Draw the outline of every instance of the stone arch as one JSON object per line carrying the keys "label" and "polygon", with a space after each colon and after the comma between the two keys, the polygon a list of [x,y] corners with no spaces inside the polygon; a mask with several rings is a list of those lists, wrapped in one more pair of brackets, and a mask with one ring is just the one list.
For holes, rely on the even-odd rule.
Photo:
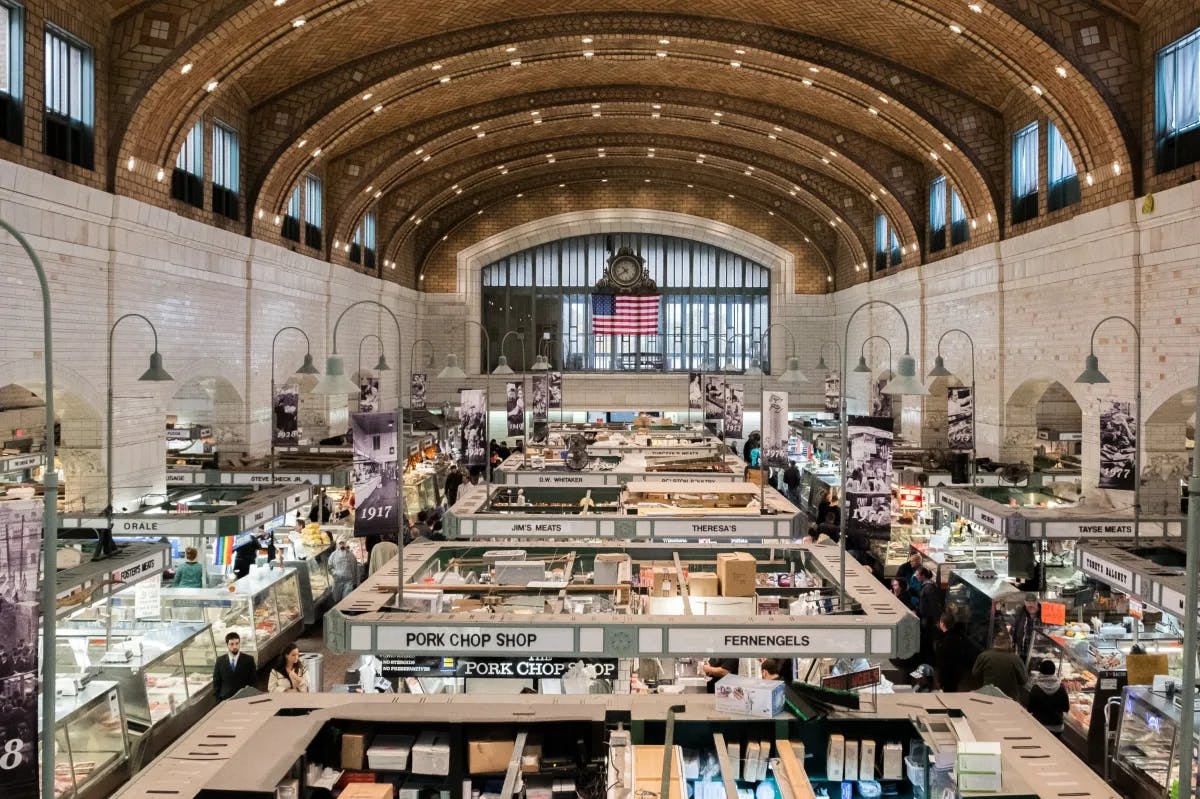
{"label": "stone arch", "polygon": [[[1070,390],[1073,383],[1064,383],[1052,377],[1032,377],[1022,382],[1005,402],[1004,433],[1000,456],[1003,463],[1023,461],[1031,465],[1039,446],[1049,443],[1038,439],[1039,427],[1050,426],[1058,428],[1060,432],[1077,432],[1081,430],[1083,402]],[[1078,445],[1067,445],[1060,448],[1078,454]]]}
{"label": "stone arch", "polygon": [[1143,429],[1139,443],[1143,450],[1141,496],[1143,512],[1173,514],[1180,511],[1180,482],[1190,474],[1190,459],[1195,446],[1196,428],[1196,388],[1192,386],[1176,392],[1148,413],[1143,412]]}
{"label": "stone arch", "polygon": [[212,427],[212,440],[221,453],[242,452],[247,449],[250,439],[248,432],[249,419],[248,406],[237,386],[241,378],[233,365],[209,358],[204,358],[187,364],[175,373],[174,390],[164,403],[168,413],[179,417],[178,421]]}

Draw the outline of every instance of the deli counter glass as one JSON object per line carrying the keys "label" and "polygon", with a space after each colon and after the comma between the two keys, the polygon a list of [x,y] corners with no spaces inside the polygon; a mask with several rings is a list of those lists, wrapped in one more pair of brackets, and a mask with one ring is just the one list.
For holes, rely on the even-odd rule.
{"label": "deli counter glass", "polygon": [[106,796],[126,778],[124,771],[129,755],[125,718],[119,689],[114,682],[94,681],[79,692],[56,697],[55,754],[54,792],[56,799],[65,799],[69,797]]}
{"label": "deli counter glass", "polygon": [[[1177,783],[1179,774],[1178,764],[1180,740],[1179,729],[1181,715],[1178,694],[1169,699],[1163,694],[1152,692],[1148,686],[1129,686],[1124,689],[1114,757],[1116,785],[1124,795],[1140,799],[1162,799],[1175,793],[1171,788]],[[1197,745],[1193,740],[1193,752]]]}

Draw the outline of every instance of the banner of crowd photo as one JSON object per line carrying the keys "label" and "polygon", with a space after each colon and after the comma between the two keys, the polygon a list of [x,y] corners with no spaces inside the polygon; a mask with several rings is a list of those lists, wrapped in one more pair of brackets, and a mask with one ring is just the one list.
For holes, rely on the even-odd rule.
{"label": "banner of crowd photo", "polygon": [[892,417],[866,416],[849,416],[848,421],[848,453],[843,513],[847,513],[847,532],[882,538],[890,537],[891,521],[891,497],[893,422]]}
{"label": "banner of crowd photo", "polygon": [[355,500],[354,532],[357,537],[399,532],[400,528],[398,500],[403,459],[398,452],[398,442],[395,413],[357,413],[351,415],[351,431]]}
{"label": "banner of crowd photo", "polygon": [[877,377],[870,378],[871,415],[879,417],[890,417],[893,413],[893,400],[892,395],[883,392],[890,379],[890,371]]}
{"label": "banner of crowd photo", "polygon": [[1135,486],[1135,464],[1137,444],[1137,423],[1132,411],[1132,403],[1111,400],[1103,402],[1100,417],[1100,464],[1099,487],[1106,489],[1133,490]]}
{"label": "banner of crowd photo", "polygon": [[284,387],[278,390],[274,399],[273,412],[273,442],[275,446],[292,446],[298,444],[300,435],[299,422],[299,393],[297,387]]}
{"label": "banner of crowd photo", "polygon": [[762,392],[762,459],[767,467],[786,467],[788,463],[788,443],[790,436],[790,430],[788,424],[788,393],[784,391],[770,390]]}
{"label": "banner of crowd photo", "polygon": [[525,418],[524,387],[522,382],[506,382],[506,402],[507,436],[523,436],[525,432]]}
{"label": "banner of crowd photo", "polygon": [[426,402],[427,373],[412,373],[410,383],[410,407],[414,409],[423,409],[427,407]]}
{"label": "banner of crowd photo", "polygon": [[947,436],[949,448],[953,450],[970,450],[974,448],[974,399],[971,388],[965,387],[950,387],[948,391],[947,422]]}
{"label": "banner of crowd photo", "polygon": [[7,709],[0,717],[0,795],[6,799],[37,799],[39,793],[37,759],[38,755],[38,669],[37,642],[39,618],[38,591],[38,555],[41,545],[43,503],[41,499],[0,501],[0,535],[6,543],[0,552],[3,561],[2,577],[4,589],[0,605],[0,691]]}
{"label": "banner of crowd photo", "polygon": [[824,410],[837,416],[839,413],[839,405],[841,390],[841,386],[840,373],[832,371],[825,375],[824,382]]}
{"label": "banner of crowd photo", "polygon": [[720,420],[725,418],[725,403],[726,397],[725,378],[717,375],[706,375],[704,379],[704,420]]}
{"label": "banner of crowd photo", "polygon": [[488,458],[488,443],[486,435],[487,393],[481,389],[465,389],[460,391],[459,421],[461,440],[461,459],[464,464],[470,466],[485,466]]}
{"label": "banner of crowd photo", "polygon": [[379,409],[379,386],[380,382],[378,377],[370,376],[360,377],[359,413],[373,413]]}
{"label": "banner of crowd photo", "polygon": [[743,435],[744,383],[726,383],[726,395],[724,407],[724,420],[723,431],[727,439],[741,439]]}
{"label": "banner of crowd photo", "polygon": [[702,374],[697,372],[688,372],[688,406],[689,410],[700,410],[703,406],[704,395]]}
{"label": "banner of crowd photo", "polygon": [[531,379],[532,401],[532,421],[537,422],[546,422],[548,418],[550,383],[550,377],[548,373],[535,374]]}
{"label": "banner of crowd photo", "polygon": [[562,372],[555,371],[549,373],[549,409],[562,409]]}

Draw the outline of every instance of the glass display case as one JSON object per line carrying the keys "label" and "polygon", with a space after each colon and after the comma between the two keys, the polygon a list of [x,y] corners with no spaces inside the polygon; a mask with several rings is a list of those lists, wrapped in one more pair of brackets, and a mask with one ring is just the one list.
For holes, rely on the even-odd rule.
{"label": "glass display case", "polygon": [[126,766],[129,751],[124,711],[118,686],[112,682],[94,681],[77,693],[56,697],[55,754],[55,799],[92,795],[106,796],[116,784],[105,785],[105,777],[114,777],[118,782],[124,780],[124,774],[118,773]]}
{"label": "glass display case", "polygon": [[303,620],[306,625],[315,624],[328,601],[332,599],[333,579],[328,566],[328,557],[334,551],[332,546],[311,547],[300,545],[287,549],[291,557],[285,556],[284,565],[297,571],[302,609]]}
{"label": "glass display case", "polygon": [[436,483],[436,474],[409,470],[405,473],[403,490],[405,514],[411,523],[415,520],[418,512],[434,508],[438,503]]}
{"label": "glass display case", "polygon": [[968,641],[976,654],[990,647],[995,632],[1005,624],[1003,612],[1006,607],[1016,607],[1024,594],[1006,580],[1003,573],[995,574],[977,569],[956,569],[951,572],[945,598],[945,606],[966,628]]}
{"label": "glass display case", "polygon": [[[1177,695],[1170,700],[1163,694],[1152,692],[1148,686],[1128,686],[1123,691],[1114,758],[1117,786],[1123,789],[1123,794],[1140,799],[1161,799],[1172,794],[1171,787],[1178,781],[1179,727],[1181,712]],[[1195,739],[1192,744],[1195,753],[1196,747]]]}
{"label": "glass display case", "polygon": [[241,638],[242,650],[254,656],[261,665],[282,651],[282,646],[297,636],[301,625],[302,611],[297,571],[294,567],[283,569],[257,570],[229,586],[208,589],[164,588],[161,597],[161,611],[163,618],[178,622],[198,622],[211,624],[213,640],[222,646],[227,632],[237,632]]}

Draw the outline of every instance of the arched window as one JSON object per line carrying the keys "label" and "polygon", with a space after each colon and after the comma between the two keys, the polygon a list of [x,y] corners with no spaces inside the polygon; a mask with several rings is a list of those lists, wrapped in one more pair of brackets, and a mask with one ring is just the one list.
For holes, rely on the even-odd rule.
{"label": "arched window", "polygon": [[[759,342],[769,323],[770,272],[764,265],[709,244],[679,238],[646,234],[597,234],[557,240],[507,256],[482,269],[482,320],[492,340],[490,371],[498,361],[501,341],[507,331],[523,331],[527,369],[539,354],[547,355],[553,368],[568,371],[744,371],[756,357],[766,369],[770,359],[766,341]],[[629,247],[644,259],[649,277],[656,282],[660,298],[657,331],[652,335],[595,335],[592,323],[594,287],[603,274],[609,256],[620,247]],[[511,368],[522,369],[520,346],[512,335],[505,352]],[[481,363],[486,358],[481,341]]]}

